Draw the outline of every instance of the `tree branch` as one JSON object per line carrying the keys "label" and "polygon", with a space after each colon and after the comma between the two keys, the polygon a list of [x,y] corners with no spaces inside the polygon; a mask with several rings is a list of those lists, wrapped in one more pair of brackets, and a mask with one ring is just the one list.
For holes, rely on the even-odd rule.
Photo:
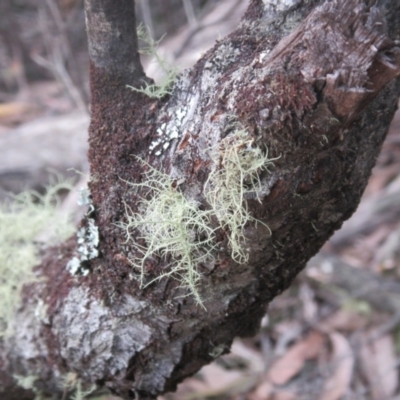
{"label": "tree branch", "polygon": [[144,73],[139,59],[135,17],[134,6],[134,0],[121,0],[117,2],[108,0],[85,0],[85,11],[87,23],[87,29],[89,48],[89,57],[94,67],[98,69],[102,69],[104,73],[123,79],[130,80],[133,84],[143,79]]}
{"label": "tree branch", "polygon": [[[3,371],[9,369],[8,376],[28,374],[38,376],[35,387],[48,392],[54,391],[61,376],[73,370],[85,384],[105,385],[125,399],[139,395],[145,399],[173,389],[179,382],[213,359],[217,349],[227,353],[234,336],[254,334],[269,302],[288,286],[307,261],[356,208],[397,105],[400,83],[393,79],[400,74],[399,50],[394,41],[400,37],[400,10],[395,0],[380,1],[379,6],[360,0],[345,0],[279,3],[253,0],[239,28],[202,57],[195,67],[178,77],[172,97],[156,100],[122,89],[129,79],[139,82],[142,76],[135,57],[126,64],[129,72],[107,57],[114,55],[112,43],[118,43],[122,14],[109,10],[107,2],[87,2],[88,23],[90,36],[97,38],[91,45],[92,71],[92,121],[90,133],[91,190],[94,210],[82,224],[87,229],[94,222],[100,233],[99,257],[84,263],[88,276],[71,276],[64,266],[78,251],[73,240],[52,251],[37,271],[50,280],[28,287],[24,305],[14,319],[20,333],[3,342]],[[172,194],[193,207],[195,215],[212,215],[206,225],[216,234],[211,237],[210,256],[194,266],[191,272],[201,277],[196,287],[205,309],[198,305],[192,292],[183,286],[180,273],[161,279],[160,275],[168,273],[185,254],[164,250],[148,254],[141,265],[144,276],[141,286],[140,268],[131,267],[151,245],[143,232],[151,230],[148,225],[129,231],[128,241],[123,225],[133,218],[146,217],[146,205],[162,188],[148,178],[152,167],[161,172],[164,185]],[[252,175],[239,181],[240,202],[230,190],[228,210],[219,206],[227,197],[217,198],[219,177],[227,177],[231,153],[237,156],[235,165],[241,165],[237,175],[241,176],[246,167],[240,162],[252,152],[267,155],[275,165],[264,164]],[[238,230],[240,257],[234,257],[231,220],[235,215],[235,204],[250,215]],[[185,233],[186,246],[206,242],[196,224]],[[40,302],[46,305],[45,319],[38,322],[33,313]],[[228,179],[227,190],[237,186]],[[161,211],[158,221],[165,220]]]}

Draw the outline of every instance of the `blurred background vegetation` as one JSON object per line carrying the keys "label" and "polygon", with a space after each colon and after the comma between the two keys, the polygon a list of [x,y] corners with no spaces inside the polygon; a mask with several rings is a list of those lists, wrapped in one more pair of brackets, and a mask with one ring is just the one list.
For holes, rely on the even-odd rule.
{"label": "blurred background vegetation", "polygon": [[[19,90],[26,89],[29,83],[47,79],[56,79],[66,86],[73,84],[79,87],[81,99],[67,87],[73,100],[80,106],[82,100],[87,102],[88,96],[88,90],[87,85],[81,85],[87,82],[88,61],[83,6],[83,0],[1,0],[0,6],[0,92],[13,93]],[[169,37],[176,33],[183,26],[188,26],[191,33],[200,30],[200,20],[213,9],[218,0],[139,0],[135,2],[138,22],[144,24],[155,41],[164,36]],[[230,7],[229,3],[225,1],[228,11]],[[233,1],[233,4],[241,2]]]}

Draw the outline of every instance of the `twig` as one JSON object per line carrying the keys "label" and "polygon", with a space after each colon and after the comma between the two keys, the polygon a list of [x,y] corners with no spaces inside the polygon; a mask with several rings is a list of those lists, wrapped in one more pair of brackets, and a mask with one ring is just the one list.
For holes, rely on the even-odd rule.
{"label": "twig", "polygon": [[[57,5],[51,0],[46,0],[46,3],[58,30],[59,34],[55,38],[50,40],[51,36],[49,32],[47,22],[45,7],[38,9],[40,26],[45,45],[46,53],[51,56],[52,62],[37,54],[32,54],[31,57],[36,63],[51,71],[57,80],[66,90],[72,100],[80,110],[87,112],[88,110],[84,91],[80,91],[75,84],[65,65],[65,59],[72,60],[72,65],[77,66],[72,49],[67,36],[65,25]],[[84,87],[80,74],[75,72],[76,81],[80,87]]]}
{"label": "twig", "polygon": [[191,0],[182,0],[183,2],[184,9],[186,16],[188,20],[189,26],[194,29],[196,26],[197,28],[198,23]]}
{"label": "twig", "polygon": [[220,19],[208,24],[197,24],[197,26],[189,32],[187,36],[180,49],[174,53],[174,58],[176,59],[180,57],[186,49],[192,40],[195,35],[196,35],[203,30],[213,26],[218,25],[220,24],[231,16],[231,15],[242,1],[243,0],[237,0]]}
{"label": "twig", "polygon": [[370,335],[369,337],[369,341],[374,341],[378,339],[388,333],[394,330],[400,323],[400,311],[395,314],[386,322],[382,324],[375,329],[373,331]]}

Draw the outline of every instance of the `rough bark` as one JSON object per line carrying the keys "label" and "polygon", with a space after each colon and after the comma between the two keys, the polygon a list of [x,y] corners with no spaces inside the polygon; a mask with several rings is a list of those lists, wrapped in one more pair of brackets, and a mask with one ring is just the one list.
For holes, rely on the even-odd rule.
{"label": "rough bark", "polygon": [[[75,238],[50,252],[36,271],[49,279],[26,287],[23,305],[15,317],[16,335],[2,342],[0,373],[4,399],[32,398],[32,391],[22,394],[12,375],[36,375],[35,387],[46,393],[57,392],[60,378],[70,371],[76,372],[83,383],[104,385],[124,398],[149,397],[174,389],[178,383],[220,354],[228,351],[234,336],[254,335],[269,302],[286,288],[308,260],[356,209],[395,110],[400,90],[400,49],[395,45],[400,36],[400,7],[396,0],[369,1],[355,0],[280,1],[277,7],[273,1],[252,0],[240,27],[227,38],[218,42],[193,68],[178,77],[172,97],[156,100],[125,88],[126,83],[139,87],[145,80],[137,55],[133,13],[130,1],[86,0],[91,64],[92,119],[90,133],[91,190],[94,210],[90,215],[100,232],[99,257],[85,263],[86,276],[72,276],[64,267],[77,252]],[[253,216],[265,224],[248,223],[245,233],[249,259],[245,264],[235,263],[227,249],[228,233],[219,228],[216,262],[197,266],[203,275],[199,288],[205,310],[174,279],[162,279],[142,289],[129,260],[138,251],[135,242],[127,242],[124,232],[116,223],[126,220],[126,206],[137,212],[144,191],[128,184],[142,181],[147,167],[140,159],[169,174],[179,192],[206,210],[209,206],[204,195],[204,187],[213,165],[208,149],[233,133],[232,119],[247,131],[257,146],[267,149],[275,167],[261,173],[261,203],[249,196],[247,203]],[[149,280],[168,269],[171,260],[167,257],[147,260],[146,268]],[[43,318],[33,316],[39,307],[44,307]]]}

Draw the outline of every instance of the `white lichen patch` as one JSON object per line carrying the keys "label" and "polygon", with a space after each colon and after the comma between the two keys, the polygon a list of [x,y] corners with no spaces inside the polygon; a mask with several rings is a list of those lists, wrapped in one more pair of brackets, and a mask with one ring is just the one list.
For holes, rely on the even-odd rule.
{"label": "white lichen patch", "polygon": [[94,207],[91,201],[90,193],[88,189],[86,189],[82,198],[78,200],[78,204],[84,204],[88,205],[88,210],[86,213],[84,220],[84,226],[79,229],[77,233],[77,240],[79,257],[73,257],[67,264],[66,269],[73,275],[81,275],[86,276],[90,271],[85,262],[99,257],[99,252],[98,248],[100,240],[98,227],[95,224],[95,220],[89,216],[94,212]]}
{"label": "white lichen patch", "polygon": [[157,156],[159,156],[166,150],[171,146],[171,142],[181,137],[182,126],[188,119],[188,107],[184,106],[177,109],[168,115],[169,121],[168,123],[163,122],[157,130],[157,135],[155,139],[150,143],[149,148],[149,154],[153,153]]}
{"label": "white lichen patch", "polygon": [[300,2],[300,0],[263,0],[264,5],[267,10],[271,10],[272,7],[276,12],[281,12],[285,11],[294,6]]}
{"label": "white lichen patch", "polygon": [[165,140],[170,141],[178,138],[180,135],[182,123],[187,113],[187,107],[183,107],[176,110],[171,121],[168,125],[169,125],[166,131],[166,136]]}
{"label": "white lichen patch", "polygon": [[269,55],[270,51],[268,48],[266,51],[260,53],[258,59],[259,60],[255,59],[260,63],[263,63],[265,58]]}
{"label": "white lichen patch", "polygon": [[[160,137],[164,135],[166,128],[166,123],[162,123],[157,129],[157,133]],[[150,146],[150,150],[153,150],[154,148],[153,146],[152,148],[152,143]]]}
{"label": "white lichen patch", "polygon": [[85,261],[90,260],[96,258],[99,254],[98,250],[99,240],[99,233],[98,228],[95,224],[95,220],[91,218],[87,218],[87,225],[82,228],[78,230],[77,237],[77,241],[79,245],[78,250],[80,257],[81,261]]}
{"label": "white lichen patch", "polygon": [[87,275],[87,274],[89,271],[86,273],[85,272],[87,271],[82,271],[81,268],[81,260],[77,257],[73,257],[67,264],[66,268],[71,274],[72,275],[77,275],[81,273],[83,274],[81,275]]}
{"label": "white lichen patch", "polygon": [[42,299],[38,299],[38,301],[35,309],[34,314],[37,320],[45,324],[49,324],[50,323],[47,312],[48,307],[44,302]]}
{"label": "white lichen patch", "polygon": [[187,109],[186,107],[182,107],[182,108],[177,109],[175,113],[176,122],[176,126],[179,127],[182,125],[183,120],[187,113]]}
{"label": "white lichen patch", "polygon": [[77,202],[79,206],[83,206],[91,204],[91,200],[90,195],[91,197],[90,190],[86,187],[82,187],[78,192],[78,198]]}
{"label": "white lichen patch", "polygon": [[151,143],[149,147],[150,154],[156,147],[158,147],[161,143],[162,145],[163,141],[162,137],[158,137],[160,138],[157,138],[153,141]]}
{"label": "white lichen patch", "polygon": [[71,189],[71,184],[67,183],[58,183],[48,188],[45,196],[35,192],[25,192],[17,196],[9,203],[0,205],[0,270],[1,274],[0,283],[0,336],[11,333],[9,327],[9,323],[20,303],[20,294],[23,284],[37,280],[32,268],[39,263],[38,248],[42,244],[37,240],[45,231],[46,245],[53,245],[71,235],[74,229],[68,215],[57,212],[57,192],[62,189]]}

